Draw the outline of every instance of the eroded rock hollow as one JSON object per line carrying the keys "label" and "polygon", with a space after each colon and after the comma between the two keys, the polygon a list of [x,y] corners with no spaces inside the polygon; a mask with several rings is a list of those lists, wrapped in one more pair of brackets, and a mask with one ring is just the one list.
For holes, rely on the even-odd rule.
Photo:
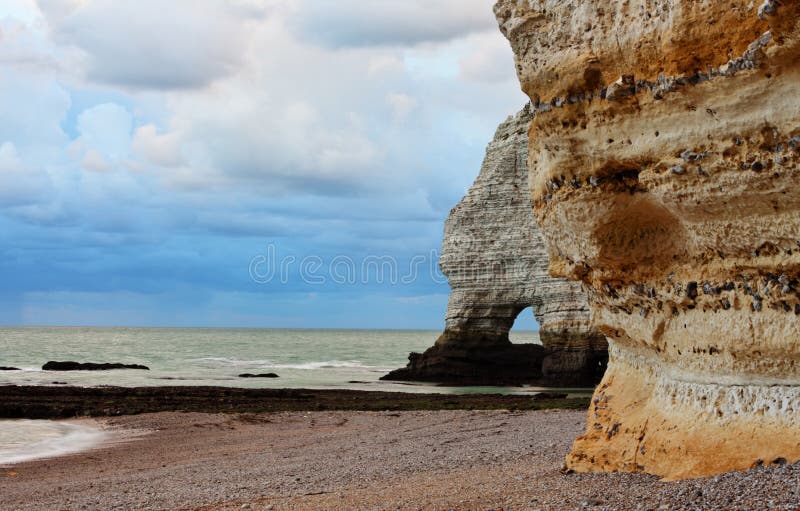
{"label": "eroded rock hollow", "polygon": [[[411,354],[408,367],[392,372],[386,379],[433,381],[466,384],[537,383],[563,385],[594,385],[600,381],[607,361],[607,344],[604,336],[589,326],[589,306],[579,284],[549,276],[545,243],[532,215],[527,163],[528,151],[528,132],[532,117],[529,105],[499,126],[489,146],[479,175],[467,194],[452,211],[446,222],[440,265],[449,282],[451,290],[446,317],[446,329],[433,346],[422,354]],[[541,345],[510,343],[509,333],[518,315],[530,307],[540,325]]]}
{"label": "eroded rock hollow", "polygon": [[586,433],[575,442],[566,467],[578,471],[645,471],[669,478],[690,477],[800,459],[800,118],[799,2],[795,0],[731,1],[660,0],[500,0],[494,8],[502,30],[511,42],[522,87],[535,105],[528,152],[535,216],[548,242],[551,274],[581,281],[587,290],[594,323],[610,340],[609,368],[593,399]]}

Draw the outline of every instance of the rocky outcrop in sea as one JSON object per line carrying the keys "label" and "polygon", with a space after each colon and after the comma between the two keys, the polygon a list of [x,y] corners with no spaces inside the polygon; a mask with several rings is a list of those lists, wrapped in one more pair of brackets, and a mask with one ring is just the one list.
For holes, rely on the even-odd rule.
{"label": "rocky outcrop in sea", "polygon": [[147,366],[136,364],[110,363],[85,363],[70,361],[49,361],[42,366],[42,370],[47,371],[102,371],[122,369],[149,370]]}
{"label": "rocky outcrop in sea", "polygon": [[[466,384],[500,384],[533,383],[561,385],[594,385],[602,378],[607,356],[607,346],[604,336],[589,325],[589,306],[580,284],[549,276],[546,244],[535,222],[530,201],[528,167],[528,131],[532,117],[531,105],[526,105],[521,111],[501,124],[488,148],[479,175],[467,194],[451,212],[446,222],[440,265],[451,286],[445,330],[433,346],[422,354],[411,354],[409,365],[390,374],[384,379],[433,381]],[[517,317],[530,307],[540,325],[541,345],[510,343],[509,333]]]}

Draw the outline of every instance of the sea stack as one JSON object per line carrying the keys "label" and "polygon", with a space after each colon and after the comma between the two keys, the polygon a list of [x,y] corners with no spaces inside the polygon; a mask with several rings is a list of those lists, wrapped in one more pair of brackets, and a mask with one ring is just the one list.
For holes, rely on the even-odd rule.
{"label": "sea stack", "polygon": [[521,85],[534,104],[528,158],[535,215],[549,246],[551,274],[581,282],[588,293],[594,324],[609,338],[609,368],[592,401],[587,432],[576,441],[565,465],[575,471],[646,471],[672,480],[800,459],[800,150],[800,1],[789,0],[706,2],[667,0],[658,2],[590,0],[500,0],[494,8],[502,30],[512,44]]}
{"label": "sea stack", "polygon": [[[607,358],[606,338],[589,325],[589,309],[586,297],[579,283],[549,276],[545,242],[535,222],[531,206],[528,167],[528,133],[532,117],[531,105],[526,105],[522,110],[502,123],[488,147],[479,175],[467,194],[451,212],[446,222],[440,265],[449,282],[451,289],[446,316],[446,328],[433,347],[422,354],[411,354],[408,367],[392,372],[386,379],[434,381],[465,384],[540,383],[559,385],[595,385],[602,376]],[[509,334],[517,316],[530,307],[539,323],[542,346],[530,344],[511,344]]]}

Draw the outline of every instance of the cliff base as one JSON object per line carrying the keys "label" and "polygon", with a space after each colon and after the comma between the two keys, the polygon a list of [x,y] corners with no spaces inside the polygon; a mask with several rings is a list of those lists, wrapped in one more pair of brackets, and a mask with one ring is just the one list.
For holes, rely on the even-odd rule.
{"label": "cliff base", "polygon": [[609,353],[604,349],[593,350],[584,348],[546,347],[536,344],[513,344],[506,338],[492,338],[484,334],[470,334],[446,331],[433,346],[422,353],[410,353],[407,367],[393,371],[380,379],[384,380],[432,382],[455,385],[516,385],[527,384],[557,387],[593,387],[599,383],[606,368]]}

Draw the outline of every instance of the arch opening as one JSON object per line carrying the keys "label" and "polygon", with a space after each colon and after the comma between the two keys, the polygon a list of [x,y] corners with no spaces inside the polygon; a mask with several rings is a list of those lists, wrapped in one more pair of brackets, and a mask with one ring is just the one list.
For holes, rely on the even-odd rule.
{"label": "arch opening", "polygon": [[535,317],[532,306],[527,307],[520,311],[514,320],[513,325],[509,333],[509,340],[514,344],[541,344],[539,333],[540,326]]}

